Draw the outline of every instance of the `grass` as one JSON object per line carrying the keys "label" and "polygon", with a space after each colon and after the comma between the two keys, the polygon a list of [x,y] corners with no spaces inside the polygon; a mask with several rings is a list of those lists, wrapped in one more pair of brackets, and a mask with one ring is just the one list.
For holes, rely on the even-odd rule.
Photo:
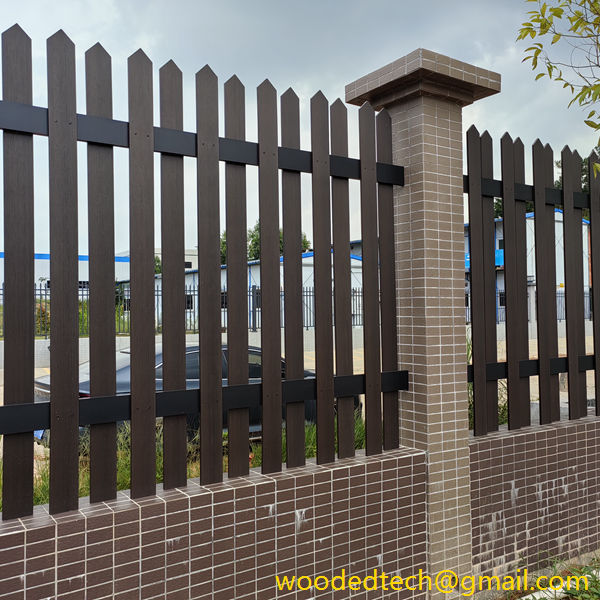
{"label": "grass", "polygon": [[[130,488],[130,469],[131,465],[130,436],[131,432],[129,422],[125,422],[118,427],[117,440],[117,490],[126,490]],[[49,503],[50,467],[48,458],[36,456],[33,483],[34,505]],[[80,437],[79,468],[79,497],[90,496],[90,443],[88,430]],[[199,447],[197,437],[188,443],[187,478],[196,478],[200,474]],[[158,419],[156,426],[156,483],[163,483],[163,432],[162,419]],[[305,427],[305,458],[316,457],[316,425],[307,423]],[[364,422],[358,410],[355,416],[355,449],[365,448],[365,429]],[[260,467],[262,463],[262,444],[254,441],[249,447],[249,468]],[[227,434],[223,433],[223,472],[227,471],[228,458],[227,453]],[[282,435],[282,463],[286,458],[286,437],[284,428]],[[0,459],[0,512],[2,508],[1,490],[2,486],[2,463]],[[337,449],[337,428],[335,434]]]}

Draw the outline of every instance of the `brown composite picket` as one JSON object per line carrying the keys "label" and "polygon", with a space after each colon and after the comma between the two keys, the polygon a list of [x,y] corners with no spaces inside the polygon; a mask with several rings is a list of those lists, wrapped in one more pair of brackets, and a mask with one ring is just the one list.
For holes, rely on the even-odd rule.
{"label": "brown composite picket", "polygon": [[[34,297],[31,290],[34,279],[34,240],[33,135],[6,131],[3,135],[4,235],[4,401],[6,405],[33,402],[34,346]],[[31,514],[33,510],[33,442],[31,432],[4,436],[3,442],[2,501],[3,519],[9,519]],[[2,87],[4,100],[26,104],[32,103],[32,63],[31,40],[19,26],[15,25],[2,34]]]}
{"label": "brown composite picket", "polygon": [[318,92],[311,99],[312,192],[313,235],[314,241],[315,335],[317,409],[317,464],[333,462],[335,457],[334,434],[333,338],[332,329],[331,237],[330,186],[329,131],[328,102],[322,92]]}
{"label": "brown composite picket", "polygon": [[[595,390],[600,390],[600,294],[598,290],[600,284],[600,175],[595,173],[594,164],[599,163],[599,157],[593,151],[588,161],[590,204],[590,240],[591,272],[592,278],[591,285],[593,325]],[[596,415],[600,415],[600,396],[596,391]]]}
{"label": "brown composite picket", "polygon": [[[198,213],[198,252],[199,270],[202,274],[202,283],[199,287],[199,314],[204,315],[200,329],[200,480],[202,484],[218,482],[223,479],[222,452],[222,381],[221,326],[221,300],[219,188],[218,101],[218,79],[210,67],[206,66],[196,74],[197,177]],[[228,286],[231,281],[229,271],[229,260],[239,261],[232,251],[241,240],[228,238],[227,256],[228,260]],[[229,371],[230,384],[232,375],[231,365],[232,343],[236,341],[231,335],[231,313],[228,309]],[[245,198],[238,198],[244,209],[239,212],[239,219],[243,220],[242,243],[245,251]],[[227,202],[227,217],[229,225],[230,214],[235,198],[228,197]],[[234,372],[234,376],[248,375],[247,356],[242,371]],[[237,333],[241,336],[247,336],[247,325],[244,330]],[[231,309],[233,297],[229,296],[227,306]],[[239,369],[238,365],[234,363],[234,368]]]}
{"label": "brown composite picket", "polygon": [[143,51],[139,50],[128,58],[129,148],[129,225],[130,233],[131,347],[131,493],[134,498],[154,494],[156,480],[155,403],[154,269],[154,156],[152,64]]}
{"label": "brown composite picket", "polygon": [[[282,186],[283,252],[284,280],[284,294],[285,376],[286,380],[298,380],[304,378],[304,356],[302,306],[302,239],[301,216],[301,173],[283,170],[281,178]],[[288,467],[304,466],[305,462],[305,402],[294,402],[286,404],[286,462]],[[281,97],[281,140],[284,147],[300,150],[299,98],[290,87]]]}
{"label": "brown composite picket", "polygon": [[[485,306],[485,362],[489,364],[497,362],[497,339],[496,326],[497,314],[496,291],[495,242],[494,197],[484,194],[481,198],[482,206],[481,210],[483,245],[483,259],[484,267],[483,271]],[[487,380],[486,384],[487,422],[487,431],[498,431],[498,385],[497,380]],[[484,179],[493,179],[493,164],[492,141],[490,134],[486,131],[481,136],[481,172]]]}
{"label": "brown composite picket", "polygon": [[[162,312],[163,390],[181,390],[186,388],[186,365],[185,310],[184,189],[183,157],[161,154],[161,212]],[[185,486],[187,477],[186,415],[175,415],[163,418],[164,474],[164,489]],[[169,61],[159,70],[160,104],[160,125],[173,130],[183,130],[182,73],[173,61]]]}
{"label": "brown composite picket", "polygon": [[262,473],[268,473],[281,471],[282,416],[280,302],[280,261],[278,169],[277,112],[277,99],[276,90],[269,81],[265,80],[257,89],[259,163],[258,183],[259,189],[260,265],[261,295],[262,405]]}
{"label": "brown composite picket", "polygon": [[546,205],[546,189],[553,186],[552,169],[553,165],[552,152],[549,146],[544,147],[537,139],[533,146],[534,210],[536,281],[536,299],[539,381],[540,407],[540,424],[546,424],[560,419],[558,376],[551,371],[550,361],[557,356],[558,345],[557,328],[556,287],[555,228],[554,205]]}
{"label": "brown composite picket", "polygon": [[[113,148],[109,146],[87,143],[88,200],[89,280],[90,289],[89,302],[90,394],[94,396],[110,396],[116,394],[115,349],[115,297],[113,289],[115,278],[114,257],[115,253],[114,234],[114,187]],[[90,426],[90,498],[92,502],[115,499],[117,490],[116,443],[116,423],[103,423]],[[86,52],[85,60],[86,72],[86,114],[112,119],[112,91],[111,58],[99,43]]]}
{"label": "brown composite picket", "polygon": [[365,409],[366,455],[379,454],[382,448],[381,381],[380,331],[379,310],[379,272],[377,212],[375,118],[374,111],[370,104],[366,103],[359,110],[359,139],[361,172],[360,185],[361,209],[363,304],[364,367],[365,375]]}
{"label": "brown composite picket", "polygon": [[471,346],[473,370],[473,387],[474,431],[475,435],[483,435],[488,433],[488,406],[486,400],[486,371],[485,342],[486,334],[484,282],[483,273],[485,267],[484,260],[484,241],[482,227],[482,175],[481,152],[481,138],[476,128],[472,125],[467,132],[467,158],[469,178],[468,182],[469,222],[470,283],[471,291]]}
{"label": "brown composite picket", "polygon": [[520,376],[520,361],[529,359],[528,343],[527,282],[526,266],[527,262],[526,233],[526,203],[515,199],[515,183],[524,183],[524,149],[521,140],[514,141],[506,134],[502,137],[501,145],[504,250],[505,264],[505,292],[508,407],[509,429],[516,429],[530,424],[529,378]]}
{"label": "brown composite picket", "polygon": [[[396,371],[398,367],[397,338],[394,226],[393,185],[378,183],[379,256],[379,285],[381,293],[381,352],[381,367],[383,371]],[[398,392],[392,391],[383,393],[383,446],[386,451],[399,447],[399,419]],[[377,162],[392,164],[391,118],[387,110],[381,110],[376,118],[377,142]]]}
{"label": "brown composite picket", "polygon": [[581,158],[577,152],[572,152],[566,146],[561,153],[563,195],[565,292],[567,348],[569,417],[573,419],[587,416],[587,401],[585,372],[579,370],[579,357],[585,355],[584,307],[583,288],[583,265],[582,210],[574,205],[574,193],[581,192]]}
{"label": "brown composite picket", "polygon": [[[248,382],[248,362],[247,307],[245,301],[247,297],[246,280],[245,252],[241,248],[241,244],[245,242],[246,230],[246,166],[228,162],[225,167],[225,181],[228,222],[227,233],[227,248],[228,268],[227,281],[229,314],[227,327],[229,346],[229,384],[243,384]],[[247,408],[236,408],[228,411],[229,476],[239,476],[247,474],[249,469],[248,450],[249,412]],[[225,135],[232,139],[245,139],[245,88],[237,77],[233,76],[225,83],[224,90],[225,118]],[[237,229],[229,229],[233,220],[243,219],[243,223],[238,224]],[[239,240],[233,240],[233,236],[241,236]],[[231,255],[232,264],[228,263]]]}
{"label": "brown composite picket", "polygon": [[[334,279],[335,371],[337,376],[353,375],[353,363],[351,289],[349,202],[349,183],[347,178],[332,177],[331,189],[332,199],[333,245]],[[350,397],[336,398],[337,406],[338,453],[339,458],[351,457],[355,455],[354,423],[354,399]],[[347,109],[339,98],[332,105],[330,110],[331,126],[331,153],[336,156],[348,156],[348,134]]]}
{"label": "brown composite picket", "polygon": [[75,71],[75,51],[73,43],[61,29],[47,40],[48,84],[48,121],[50,236],[50,276],[52,286],[51,354],[50,358],[51,380],[51,427],[50,450],[52,458],[50,462],[50,510],[51,514],[77,509],[78,503],[79,458],[78,453],[79,436],[78,369],[78,235],[77,184],[77,137]]}

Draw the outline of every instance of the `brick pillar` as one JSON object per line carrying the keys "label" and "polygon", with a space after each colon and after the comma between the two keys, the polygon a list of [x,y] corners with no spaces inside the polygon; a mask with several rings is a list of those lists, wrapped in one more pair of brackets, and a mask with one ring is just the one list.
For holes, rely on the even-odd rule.
{"label": "brick pillar", "polygon": [[[402,444],[428,451],[428,561],[431,575],[450,568],[462,576],[471,572],[470,481],[468,443],[468,412],[466,376],[465,276],[463,190],[462,107],[500,90],[500,75],[420,48],[406,56],[346,86],[346,101],[358,105],[368,101],[377,109],[386,108],[392,117],[393,163],[405,166],[405,186],[394,189],[396,267],[398,310],[398,349],[401,368],[409,371],[410,391],[402,393],[400,403],[400,438]],[[433,593],[432,598],[450,598],[459,596]]]}

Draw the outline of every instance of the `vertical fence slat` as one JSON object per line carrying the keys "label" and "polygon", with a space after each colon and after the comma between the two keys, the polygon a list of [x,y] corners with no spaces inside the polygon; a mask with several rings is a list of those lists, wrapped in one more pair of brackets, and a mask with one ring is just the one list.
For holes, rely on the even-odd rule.
{"label": "vertical fence slat", "polygon": [[[162,270],[161,303],[156,302],[162,309],[163,385],[163,390],[180,390],[186,387],[185,293],[184,204],[184,188],[183,157],[163,154],[161,160],[161,252]],[[185,486],[187,478],[187,455],[186,416],[178,415],[163,418],[164,474],[164,489]],[[160,97],[160,126],[175,130],[183,130],[182,73],[173,61],[169,61],[159,71]]]}
{"label": "vertical fence slat", "polygon": [[[213,71],[206,66],[196,74],[197,173],[198,217],[198,239],[199,271],[202,275],[202,281],[199,287],[199,314],[203,316],[200,331],[200,435],[201,453],[200,480],[202,484],[220,482],[223,477],[222,454],[222,365],[220,307],[221,298],[220,247],[218,128],[218,80]],[[234,240],[228,239],[228,261],[230,256],[229,251]],[[228,321],[228,341],[232,341]],[[232,298],[228,287],[228,306]],[[244,219],[243,241],[245,245],[245,223]],[[245,298],[245,286],[243,286],[242,299]],[[228,353],[231,360],[231,345]],[[247,335],[247,328],[241,333]],[[244,370],[247,376],[247,363]],[[231,379],[231,362],[229,375]]]}
{"label": "vertical fence slat", "polygon": [[279,256],[280,248],[279,225],[277,112],[277,99],[276,90],[269,81],[265,80],[257,89],[259,163],[259,210],[260,244],[261,312],[268,317],[261,322],[262,370],[262,439],[263,448],[262,473],[276,472],[281,470],[282,419],[281,366],[280,277],[280,265]]}
{"label": "vertical fence slat", "polygon": [[[246,239],[246,166],[227,162],[225,169],[227,213],[227,250],[228,266],[227,275],[228,285],[229,317],[227,326],[229,349],[229,384],[242,384],[248,382],[248,347],[247,298],[246,251],[242,246]],[[249,409],[242,408],[228,411],[229,477],[246,475],[249,469],[248,450],[249,418]],[[245,140],[245,88],[237,77],[233,76],[225,83],[224,90],[225,116],[225,132],[227,138]]]}
{"label": "vertical fence slat", "polygon": [[569,417],[573,419],[587,416],[586,374],[579,371],[579,356],[585,355],[585,343],[583,303],[583,264],[582,209],[574,206],[573,192],[581,192],[581,159],[578,153],[570,151],[566,146],[562,152],[561,159],[563,178],[564,260],[565,284],[567,350]]}
{"label": "vertical fence slat", "polygon": [[550,360],[557,356],[558,343],[557,332],[556,283],[555,226],[554,206],[546,204],[546,187],[552,187],[552,151],[549,146],[544,147],[538,139],[533,146],[534,209],[535,213],[534,229],[535,235],[537,338],[538,348],[540,411],[540,424],[546,424],[560,419],[558,376],[550,373]]}
{"label": "vertical fence slat", "polygon": [[[521,171],[523,166],[523,148],[511,139],[506,133],[501,139],[501,151],[503,194],[503,224],[505,267],[505,321],[506,319],[508,408],[509,428],[514,429],[529,425],[530,419],[529,392],[528,379],[519,377],[519,361],[528,359],[526,288],[527,284],[526,273],[526,262],[525,203],[515,200],[515,184],[517,180],[517,170]],[[524,382],[528,382],[525,390]]]}
{"label": "vertical fence slat", "polygon": [[[284,278],[284,322],[286,373],[286,380],[304,379],[302,300],[302,256],[301,199],[301,182],[299,172],[282,171],[282,198]],[[303,466],[305,462],[305,408],[304,401],[286,404],[286,433],[287,467]],[[281,140],[284,147],[300,149],[299,98],[290,87],[281,97]]]}
{"label": "vertical fence slat", "polygon": [[359,110],[359,135],[361,176],[360,183],[361,205],[362,261],[364,322],[363,327],[364,339],[366,455],[381,453],[382,448],[382,439],[380,341],[378,258],[377,203],[375,138],[375,124],[374,111],[370,104],[365,103]]}
{"label": "vertical fence slat", "polygon": [[[33,135],[4,131],[3,136],[4,215],[4,310],[3,314],[4,336],[4,401],[5,405],[33,402],[34,350],[34,298],[30,292],[34,281],[34,238]],[[3,445],[3,457],[2,514],[4,520],[30,515],[33,510],[33,442],[31,432],[4,436]],[[32,104],[32,65],[31,40],[19,26],[15,25],[2,34],[2,84],[4,101]]]}
{"label": "vertical fence slat", "polygon": [[484,263],[482,224],[482,207],[481,182],[482,176],[481,153],[481,138],[476,128],[472,125],[467,132],[467,144],[469,220],[470,285],[471,289],[471,349],[473,369],[473,395],[474,429],[475,435],[485,435],[488,431],[488,406],[486,400],[485,336],[486,332],[485,311],[484,281],[483,277]]}
{"label": "vertical fence slat", "polygon": [[154,494],[156,481],[155,386],[154,261],[154,160],[152,64],[143,51],[139,50],[128,59],[129,141],[130,251],[131,329],[131,493],[134,498]]}
{"label": "vertical fence slat", "polygon": [[[481,196],[482,206],[481,210],[483,243],[483,269],[485,308],[485,364],[497,362],[497,345],[496,322],[497,309],[496,300],[495,236],[494,205],[494,198],[490,196]],[[498,431],[498,381],[492,381],[486,381],[487,425],[488,431]],[[492,139],[486,130],[481,137],[481,166],[482,178],[493,179],[493,166]]]}
{"label": "vertical fence slat", "polygon": [[596,406],[596,415],[600,416],[600,361],[600,174],[595,173],[594,166],[600,159],[593,151],[588,160],[588,171],[590,198],[590,248],[592,276],[591,287],[591,299],[593,319],[594,361],[594,370]]}
{"label": "vertical fence slat", "polygon": [[[333,177],[331,185],[332,202],[334,283],[335,346],[336,376],[353,375],[353,356],[351,310],[351,275],[350,252],[349,197],[349,179]],[[338,455],[341,458],[355,456],[354,424],[354,397],[336,398],[337,406]],[[339,98],[332,105],[330,110],[331,126],[331,153],[337,156],[348,156],[348,134],[347,109]]]}
{"label": "vertical fence slat", "polygon": [[[116,393],[115,352],[115,306],[114,283],[115,279],[114,256],[114,179],[112,147],[89,143],[87,147],[88,179],[89,299],[90,390],[91,396],[110,396]],[[116,459],[116,423],[108,423],[90,426],[90,498],[92,502],[105,501],[116,497],[117,478]],[[112,119],[112,91],[111,58],[99,43],[86,52],[86,114]]]}
{"label": "vertical fence slat", "polygon": [[48,67],[49,190],[50,218],[50,277],[52,285],[51,356],[51,413],[50,512],[54,513],[77,509],[78,502],[78,296],[77,147],[75,73],[75,54],[73,42],[60,30],[47,40]]}
{"label": "vertical fence slat", "polygon": [[[379,248],[381,304],[381,329],[382,367],[383,371],[398,371],[397,333],[394,223],[393,186],[385,184],[378,184]],[[397,392],[384,392],[383,397],[383,443],[385,451],[399,447],[399,409]],[[392,164],[391,119],[389,113],[383,109],[376,117],[377,137],[377,161]]]}
{"label": "vertical fence slat", "polygon": [[333,373],[332,295],[331,268],[331,231],[329,133],[328,102],[321,91],[311,98],[312,189],[314,268],[315,336],[315,351],[317,398],[317,463],[321,464],[333,461],[335,456],[334,437],[334,396]]}

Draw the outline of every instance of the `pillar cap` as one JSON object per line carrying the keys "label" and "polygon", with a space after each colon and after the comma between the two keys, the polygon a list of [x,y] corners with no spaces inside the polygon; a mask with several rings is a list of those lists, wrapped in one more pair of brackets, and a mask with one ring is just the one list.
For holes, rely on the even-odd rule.
{"label": "pillar cap", "polygon": [[465,106],[485,97],[498,93],[501,87],[501,78],[500,74],[471,65],[425,49],[417,49],[409,54],[347,85],[345,89],[346,102],[358,105],[368,101],[377,109],[418,96],[438,96]]}

